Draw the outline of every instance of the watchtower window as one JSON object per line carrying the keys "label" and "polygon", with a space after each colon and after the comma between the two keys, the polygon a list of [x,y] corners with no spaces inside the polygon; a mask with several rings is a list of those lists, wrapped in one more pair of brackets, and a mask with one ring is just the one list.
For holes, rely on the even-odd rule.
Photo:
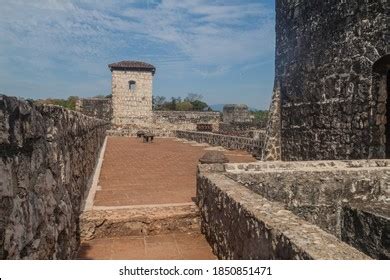
{"label": "watchtower window", "polygon": [[136,82],[134,81],[129,81],[129,90],[131,91],[135,91],[136,87]]}

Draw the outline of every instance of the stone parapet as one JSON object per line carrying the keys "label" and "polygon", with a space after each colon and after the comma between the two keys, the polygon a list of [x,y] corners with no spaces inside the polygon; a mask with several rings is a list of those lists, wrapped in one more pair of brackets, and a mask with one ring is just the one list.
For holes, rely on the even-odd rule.
{"label": "stone parapet", "polygon": [[107,122],[86,116],[80,113],[68,110],[55,106],[37,106],[25,101],[21,101],[16,98],[0,95],[0,229],[0,259],[69,259],[74,258],[79,246],[78,225],[80,209],[94,170],[99,150],[104,141]]}
{"label": "stone parapet", "polygon": [[251,138],[255,138],[255,137],[259,138],[263,138],[263,133],[265,136],[265,131],[262,126],[261,124],[251,122],[249,123],[220,123],[218,133],[221,134],[235,136]]}
{"label": "stone parapet", "polygon": [[306,221],[284,208],[282,204],[268,200],[229,178],[220,172],[210,172],[210,168],[203,165],[199,167],[197,179],[197,198],[201,213],[201,228],[216,255],[221,259],[369,259],[369,257],[331,235],[317,226]]}
{"label": "stone parapet", "polygon": [[88,116],[93,117],[104,120],[108,122],[111,122],[112,116],[112,102],[111,98],[82,98],[77,101],[76,106],[76,110]]}
{"label": "stone parapet", "polygon": [[280,203],[288,210],[305,220],[319,227],[376,259],[390,259],[389,245],[390,227],[390,160],[362,160],[358,161],[322,161],[300,162],[260,162],[249,164],[225,164],[226,176],[245,187],[271,201]]}
{"label": "stone parapet", "polygon": [[172,131],[179,130],[191,130],[196,131],[197,124],[212,124],[213,131],[218,131],[221,118],[221,114],[218,112],[208,112],[186,111],[153,111],[153,126],[158,127],[162,130],[168,130]]}

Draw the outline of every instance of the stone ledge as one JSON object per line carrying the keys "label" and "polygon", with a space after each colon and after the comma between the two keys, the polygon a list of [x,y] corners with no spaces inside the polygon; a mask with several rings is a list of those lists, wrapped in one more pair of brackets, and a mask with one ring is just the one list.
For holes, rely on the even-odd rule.
{"label": "stone ledge", "polygon": [[102,207],[87,211],[82,213],[80,217],[80,231],[81,241],[90,240],[95,238],[99,238],[121,236],[137,236],[162,234],[172,232],[190,232],[199,230],[199,210],[197,206],[191,202],[187,204],[155,205],[144,205],[128,207]]}
{"label": "stone ledge", "polygon": [[378,168],[390,168],[390,160],[380,159],[375,160],[337,160],[329,161],[297,161],[293,162],[279,161],[267,162],[263,161],[259,161],[255,163],[244,164],[242,163],[230,163],[225,165],[226,170],[230,172],[265,172],[285,170],[342,170],[340,169],[347,170],[359,169],[367,168],[371,169]]}
{"label": "stone ledge", "polygon": [[370,259],[368,256],[339,240],[334,236],[303,220],[284,208],[282,204],[275,202],[271,202],[221,174],[201,173],[198,177],[197,188],[199,205],[201,210],[201,223],[202,231],[214,249],[214,253],[220,258],[225,259]]}
{"label": "stone ledge", "polygon": [[390,173],[389,160],[356,160],[352,161],[325,161],[297,162],[296,166],[290,162],[284,162],[266,163],[262,162],[251,164],[225,164],[226,176],[245,187],[269,200],[282,203],[285,208],[305,220],[332,234],[370,256],[377,259],[385,259],[390,257],[388,241],[390,234],[390,222],[389,218],[390,208]]}

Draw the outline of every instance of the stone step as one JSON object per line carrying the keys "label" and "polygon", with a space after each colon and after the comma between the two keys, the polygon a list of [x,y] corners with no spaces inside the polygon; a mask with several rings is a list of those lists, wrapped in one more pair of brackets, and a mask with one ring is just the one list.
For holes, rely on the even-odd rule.
{"label": "stone step", "polygon": [[198,207],[193,203],[181,203],[179,204],[165,204],[130,206],[108,207],[93,207],[93,209],[83,212],[80,217],[80,238],[82,242],[96,238],[100,238],[124,236],[143,236],[163,234],[174,232],[194,232],[200,230],[200,216]]}

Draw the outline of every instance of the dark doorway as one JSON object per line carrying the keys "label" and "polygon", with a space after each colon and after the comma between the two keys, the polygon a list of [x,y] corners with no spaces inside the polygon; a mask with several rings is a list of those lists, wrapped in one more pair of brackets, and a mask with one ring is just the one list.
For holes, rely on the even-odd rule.
{"label": "dark doorway", "polygon": [[386,102],[386,126],[385,130],[386,138],[386,145],[385,149],[386,157],[388,160],[390,157],[390,70],[387,70],[386,74],[386,78],[385,86],[386,84],[386,89],[385,89],[387,97]]}
{"label": "dark doorway", "polygon": [[375,106],[372,111],[372,118],[373,116],[372,127],[371,148],[373,152],[370,157],[373,158],[385,158],[390,159],[390,87],[390,53],[379,58],[373,65],[372,95]]}

